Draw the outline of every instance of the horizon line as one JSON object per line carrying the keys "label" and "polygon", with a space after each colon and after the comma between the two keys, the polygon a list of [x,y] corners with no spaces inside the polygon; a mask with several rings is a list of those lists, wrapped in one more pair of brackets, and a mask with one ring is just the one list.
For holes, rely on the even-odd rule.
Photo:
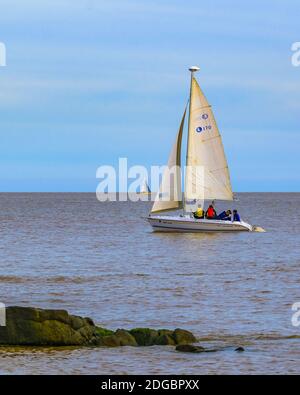
{"label": "horizon line", "polygon": [[[40,194],[58,194],[69,193],[76,194],[74,193],[89,194],[97,194],[97,192],[95,191],[0,191],[0,194],[35,194],[33,193]],[[236,191],[238,192],[233,192],[238,194],[243,193],[262,193],[278,193],[287,194],[296,193],[294,194],[300,193],[300,191]],[[118,191],[114,192],[102,193],[106,195],[114,193],[119,194],[139,194],[139,192],[121,192]],[[152,194],[156,194],[159,192],[152,192]]]}

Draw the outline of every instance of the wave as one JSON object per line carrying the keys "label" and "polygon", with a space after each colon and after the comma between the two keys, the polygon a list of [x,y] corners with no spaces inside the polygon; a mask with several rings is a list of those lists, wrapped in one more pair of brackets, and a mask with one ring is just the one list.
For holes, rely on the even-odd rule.
{"label": "wave", "polygon": [[91,283],[100,282],[105,279],[110,278],[124,278],[131,279],[142,277],[148,277],[151,275],[139,273],[125,274],[121,273],[119,274],[103,274],[95,276],[54,276],[50,277],[28,276],[0,275],[0,283],[11,283],[15,284],[26,283],[52,284],[63,283],[71,283],[76,284]]}

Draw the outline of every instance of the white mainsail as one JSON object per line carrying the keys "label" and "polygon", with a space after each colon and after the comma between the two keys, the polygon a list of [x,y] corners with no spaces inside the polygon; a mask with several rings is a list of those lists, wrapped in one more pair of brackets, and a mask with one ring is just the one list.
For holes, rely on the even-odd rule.
{"label": "white mainsail", "polygon": [[181,165],[181,152],[182,138],[184,126],[185,117],[186,113],[186,108],[184,113],[176,139],[176,140],[171,152],[168,163],[162,177],[162,181],[160,185],[159,191],[156,197],[154,204],[152,208],[151,213],[155,213],[177,209],[182,208],[182,204]]}
{"label": "white mainsail", "polygon": [[221,138],[221,137],[211,108],[192,73],[191,85],[190,108],[189,121],[186,176],[185,183],[185,210],[190,211],[188,206],[190,201],[201,200],[212,200],[216,199],[223,200],[233,200],[233,195],[228,167]]}

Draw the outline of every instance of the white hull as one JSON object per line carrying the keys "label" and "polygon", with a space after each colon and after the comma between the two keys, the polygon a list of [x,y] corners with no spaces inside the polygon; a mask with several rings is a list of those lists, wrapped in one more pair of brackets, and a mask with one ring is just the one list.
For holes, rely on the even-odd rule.
{"label": "white hull", "polygon": [[253,227],[249,224],[243,221],[239,222],[225,221],[219,220],[197,219],[192,218],[188,217],[173,216],[150,216],[147,218],[154,231],[167,232],[206,232],[213,231],[211,232],[238,231],[253,231]]}

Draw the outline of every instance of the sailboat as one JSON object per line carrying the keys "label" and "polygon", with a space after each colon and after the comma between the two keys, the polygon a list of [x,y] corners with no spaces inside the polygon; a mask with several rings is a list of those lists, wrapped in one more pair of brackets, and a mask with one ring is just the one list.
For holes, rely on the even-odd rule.
{"label": "sailboat", "polygon": [[[243,220],[239,221],[211,219],[195,219],[192,213],[196,211],[195,207],[201,202],[204,209],[204,201],[233,201],[234,197],[231,186],[229,170],[220,134],[211,108],[195,77],[195,73],[199,71],[199,67],[195,66],[188,69],[191,73],[190,97],[182,118],[178,133],[165,170],[159,190],[148,218],[147,218],[154,231],[199,232],[216,231],[253,231],[254,227]],[[188,111],[188,136],[185,175],[185,182],[184,195],[182,191],[182,182],[181,155],[184,123]],[[167,211],[177,211],[183,209],[182,214],[165,215]]]}
{"label": "sailboat", "polygon": [[141,186],[140,193],[140,194],[149,195],[151,194],[151,191],[146,178],[144,178]]}

